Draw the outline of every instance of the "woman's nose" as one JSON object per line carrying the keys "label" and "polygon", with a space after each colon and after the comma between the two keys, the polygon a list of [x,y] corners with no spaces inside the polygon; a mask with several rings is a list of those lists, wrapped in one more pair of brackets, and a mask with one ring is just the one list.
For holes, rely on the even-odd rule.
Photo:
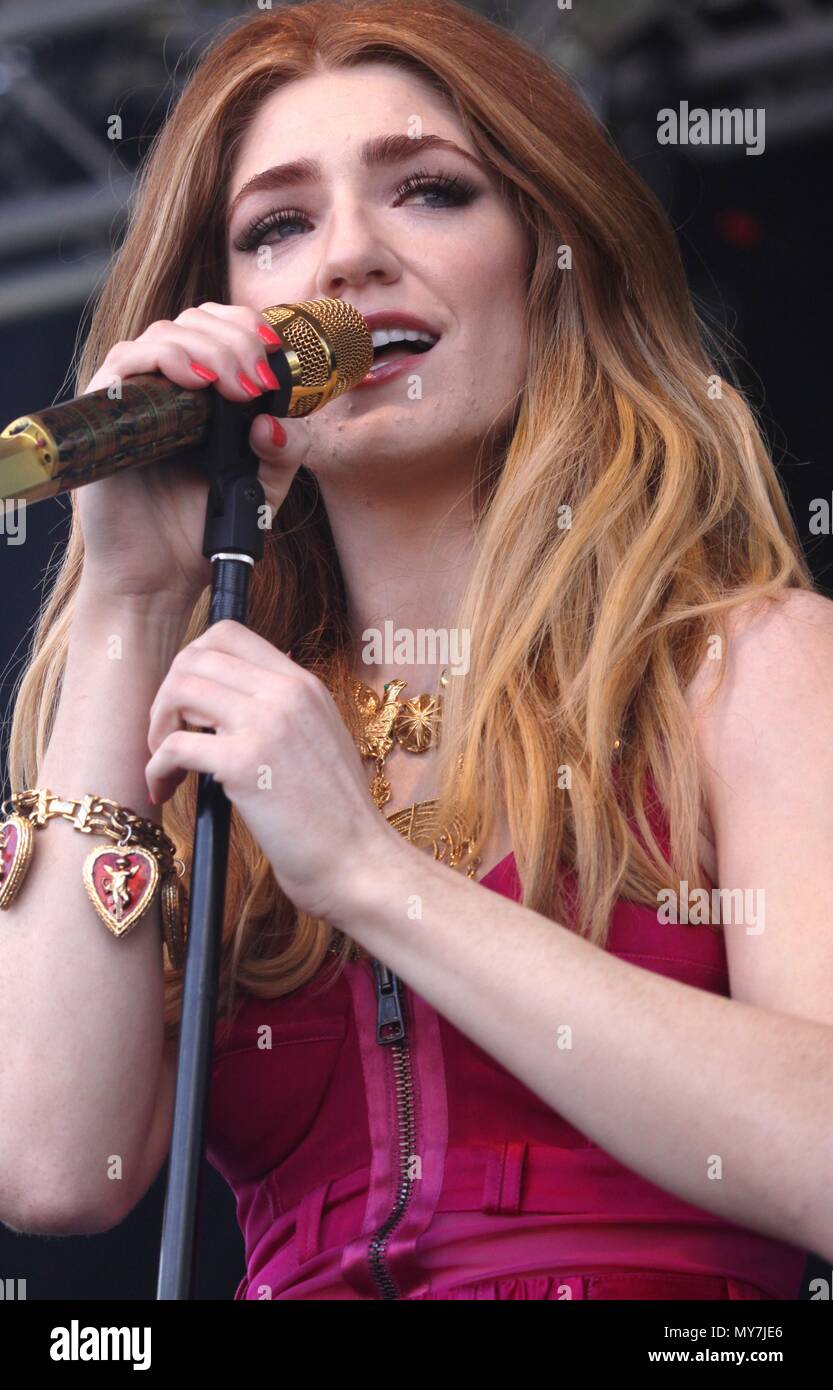
{"label": "woman's nose", "polygon": [[366,209],[343,207],[331,213],[331,221],[317,275],[317,292],[326,297],[369,282],[389,283],[395,281],[401,273],[400,259],[388,236],[382,233]]}

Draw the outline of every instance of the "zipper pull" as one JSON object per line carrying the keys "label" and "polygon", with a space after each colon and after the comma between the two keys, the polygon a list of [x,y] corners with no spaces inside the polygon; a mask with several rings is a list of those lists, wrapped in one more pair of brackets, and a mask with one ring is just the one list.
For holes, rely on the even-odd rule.
{"label": "zipper pull", "polygon": [[401,994],[402,987],[397,977],[380,961],[374,959],[372,963],[374,972],[377,1003],[377,1019],[376,1042],[383,1045],[401,1041],[405,1038],[406,1030]]}

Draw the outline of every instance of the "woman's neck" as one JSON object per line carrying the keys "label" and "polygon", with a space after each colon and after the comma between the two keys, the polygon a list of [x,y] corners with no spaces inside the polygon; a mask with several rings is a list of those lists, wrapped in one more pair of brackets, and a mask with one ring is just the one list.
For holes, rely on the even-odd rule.
{"label": "woman's neck", "polygon": [[334,491],[321,486],[345,584],[349,625],[353,638],[353,675],[380,692],[384,683],[398,678],[407,681],[406,696],[436,691],[443,668],[448,665],[461,672],[468,668],[469,636],[453,625],[469,572],[474,530],[469,508],[458,492],[438,497],[419,494],[403,506],[401,498]]}

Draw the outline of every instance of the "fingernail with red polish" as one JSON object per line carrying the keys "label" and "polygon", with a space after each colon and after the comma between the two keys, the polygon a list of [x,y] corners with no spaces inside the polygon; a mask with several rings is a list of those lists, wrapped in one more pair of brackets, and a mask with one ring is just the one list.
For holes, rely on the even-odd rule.
{"label": "fingernail with red polish", "polygon": [[201,364],[192,361],[188,364],[193,372],[206,381],[213,382],[218,380],[218,374]]}
{"label": "fingernail with red polish", "polygon": [[272,346],[282,346],[282,340],[278,334],[270,327],[266,325],[260,325],[257,329],[258,334],[264,342]]}
{"label": "fingernail with red polish", "polygon": [[256,364],[255,370],[262,383],[267,387],[274,389],[279,389],[279,384],[278,380],[266,362],[259,358]]}
{"label": "fingernail with red polish", "polygon": [[242,371],[238,373],[237,378],[243,388],[250,396],[255,397],[261,395],[262,388],[253,383]]}
{"label": "fingernail with red polish", "polygon": [[270,416],[273,443],[281,448],[287,444],[287,435],[285,430],[280,421],[275,417]]}

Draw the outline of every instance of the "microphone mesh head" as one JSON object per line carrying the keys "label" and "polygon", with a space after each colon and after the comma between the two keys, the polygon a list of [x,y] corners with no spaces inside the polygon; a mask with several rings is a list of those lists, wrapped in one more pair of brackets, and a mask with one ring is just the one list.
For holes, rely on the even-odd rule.
{"label": "microphone mesh head", "polygon": [[263,318],[279,332],[291,360],[294,353],[297,365],[288,415],[292,417],[308,415],[335,397],[357,385],[372,367],[374,354],[371,333],[362,315],[350,303],[330,298],[272,306],[261,311]]}

